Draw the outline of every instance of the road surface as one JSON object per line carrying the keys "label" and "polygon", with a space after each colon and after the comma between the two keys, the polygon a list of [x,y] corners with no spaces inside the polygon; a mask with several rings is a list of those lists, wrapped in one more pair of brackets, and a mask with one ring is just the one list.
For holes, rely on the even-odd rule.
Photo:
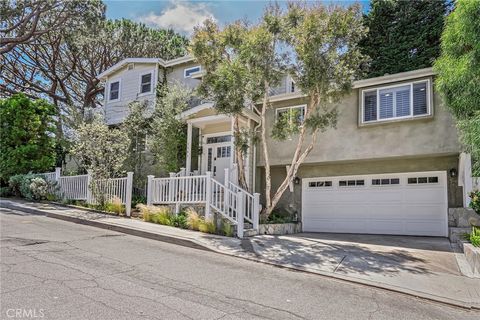
{"label": "road surface", "polygon": [[287,270],[214,253],[183,247],[50,218],[0,208],[1,238],[1,319],[35,318],[40,319],[129,319],[359,319],[480,319],[480,313],[438,304],[391,292],[309,274]]}

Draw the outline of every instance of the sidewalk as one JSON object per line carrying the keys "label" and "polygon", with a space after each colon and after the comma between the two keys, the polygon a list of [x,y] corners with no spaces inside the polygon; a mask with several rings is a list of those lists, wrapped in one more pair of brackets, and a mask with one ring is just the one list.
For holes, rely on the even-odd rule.
{"label": "sidewalk", "polygon": [[28,202],[22,200],[2,199],[0,205],[2,207],[74,222],[116,231],[133,235],[252,260],[286,268],[308,272],[342,280],[384,289],[466,308],[480,309],[480,279],[463,276],[460,272],[453,252],[448,241],[442,238],[412,237],[389,237],[350,235],[304,234],[285,236],[258,236],[243,240],[207,234],[144,222],[140,220],[117,217],[80,209],[45,203]]}

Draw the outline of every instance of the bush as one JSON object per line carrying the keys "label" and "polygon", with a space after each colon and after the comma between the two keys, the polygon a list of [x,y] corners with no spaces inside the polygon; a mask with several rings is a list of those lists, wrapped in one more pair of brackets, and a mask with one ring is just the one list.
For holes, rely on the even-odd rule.
{"label": "bush", "polygon": [[9,197],[13,195],[11,188],[8,186],[6,187],[0,187],[0,197]]}
{"label": "bush", "polygon": [[189,229],[198,231],[199,229],[199,225],[201,221],[201,218],[194,208],[187,208],[185,212],[187,216],[187,225]]}
{"label": "bush", "polygon": [[171,212],[169,208],[164,206],[162,207],[149,206],[141,204],[140,203],[137,207],[141,213],[145,222],[150,222],[164,225],[173,226],[172,216]]}
{"label": "bush", "polygon": [[53,189],[53,185],[48,182],[42,177],[38,175],[34,174],[21,174],[10,177],[9,182],[9,186],[12,193],[16,196],[21,196],[27,199],[32,200],[37,200],[46,199],[49,192],[49,190]]}
{"label": "bush", "polygon": [[41,177],[36,176],[38,177],[35,177],[30,180],[29,189],[31,197],[36,200],[46,199],[47,193],[48,195],[49,184]]}
{"label": "bush", "polygon": [[470,235],[469,234],[469,239],[473,246],[478,247],[480,247],[480,227],[478,227],[472,226],[472,231]]}
{"label": "bush", "polygon": [[200,222],[198,226],[198,230],[202,232],[213,234],[215,234],[216,230],[216,226],[213,220],[200,219]]}
{"label": "bush", "polygon": [[187,216],[186,212],[182,211],[177,215],[173,215],[171,218],[172,226],[184,229],[188,229]]}
{"label": "bush", "polygon": [[475,190],[470,193],[469,196],[471,198],[470,207],[478,214],[480,214],[480,190]]}
{"label": "bush", "polygon": [[221,223],[222,229],[222,234],[225,236],[229,237],[233,237],[234,233],[234,229],[233,226],[228,220],[222,219]]}
{"label": "bush", "polygon": [[11,176],[8,182],[13,195],[17,196],[21,196],[21,192],[20,189],[25,176],[24,174],[20,174],[12,176]]}
{"label": "bush", "polygon": [[272,212],[266,220],[262,215],[260,223],[265,224],[271,223],[272,224],[290,223],[294,221],[294,218],[292,214],[286,211],[280,209],[276,209],[272,211]]}
{"label": "bush", "polygon": [[144,196],[134,195],[132,196],[132,200],[131,202],[132,208],[137,208],[137,205],[146,203],[146,197]]}
{"label": "bush", "polygon": [[119,215],[123,215],[125,212],[125,207],[122,203],[122,201],[120,198],[116,197],[114,197],[111,202],[107,202],[105,206],[105,211],[111,212],[116,214]]}

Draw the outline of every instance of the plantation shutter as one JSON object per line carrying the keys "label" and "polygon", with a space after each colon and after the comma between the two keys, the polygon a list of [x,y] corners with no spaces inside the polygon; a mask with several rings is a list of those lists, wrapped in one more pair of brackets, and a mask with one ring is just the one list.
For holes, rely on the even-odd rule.
{"label": "plantation shutter", "polygon": [[423,83],[419,83],[413,84],[413,115],[421,115],[426,114],[428,113],[427,106],[427,92],[426,87],[427,83],[425,82],[421,82]]}
{"label": "plantation shutter", "polygon": [[375,91],[365,92],[364,95],[364,122],[377,120],[377,98],[376,89]]}
{"label": "plantation shutter", "polygon": [[396,89],[395,91],[396,107],[396,117],[409,116],[410,114],[410,85]]}
{"label": "plantation shutter", "polygon": [[385,119],[394,117],[393,116],[393,101],[394,103],[393,96],[393,91],[391,90],[381,90],[379,94],[380,96],[380,112],[379,110],[380,115],[380,119]]}

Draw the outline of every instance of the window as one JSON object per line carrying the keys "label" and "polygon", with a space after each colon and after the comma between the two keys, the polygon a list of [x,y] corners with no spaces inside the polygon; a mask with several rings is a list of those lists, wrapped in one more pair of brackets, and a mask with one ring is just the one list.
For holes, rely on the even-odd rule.
{"label": "window", "polygon": [[362,91],[362,123],[408,118],[429,115],[430,112],[428,91],[430,80],[421,81],[405,84]]}
{"label": "window", "polygon": [[432,176],[434,177],[416,177],[408,178],[407,182],[409,183],[407,184],[434,184],[438,183],[438,177],[436,176]]}
{"label": "window", "polygon": [[294,121],[299,125],[303,124],[304,119],[305,115],[305,111],[306,105],[302,105],[300,106],[296,106],[281,108],[277,108],[276,111],[276,120],[278,121],[281,119],[287,119],[288,123],[293,123]]}
{"label": "window", "polygon": [[119,100],[120,87],[120,83],[121,82],[118,81],[110,83],[109,92],[109,101],[112,101]]}
{"label": "window", "polygon": [[311,181],[313,182],[309,182],[309,187],[332,187],[332,181]]}
{"label": "window", "polygon": [[341,180],[339,181],[339,185],[340,187],[353,186],[363,186],[365,185],[365,181],[363,180]]}
{"label": "window", "polygon": [[398,185],[400,182],[399,178],[394,178],[388,179],[390,178],[385,178],[383,179],[372,179],[372,185],[376,186],[381,185]]}
{"label": "window", "polygon": [[206,141],[207,144],[211,144],[218,143],[227,142],[231,141],[232,136],[230,135],[226,135],[224,136],[208,137]]}
{"label": "window", "polygon": [[229,146],[224,146],[220,147],[217,147],[217,158],[223,158],[230,157],[231,153],[231,147]]}
{"label": "window", "polygon": [[184,71],[184,77],[186,78],[190,78],[192,74],[197,72],[201,71],[201,66],[194,66],[196,67],[186,68]]}
{"label": "window", "polygon": [[148,73],[148,74],[141,75],[140,93],[150,93],[152,88],[152,73]]}

